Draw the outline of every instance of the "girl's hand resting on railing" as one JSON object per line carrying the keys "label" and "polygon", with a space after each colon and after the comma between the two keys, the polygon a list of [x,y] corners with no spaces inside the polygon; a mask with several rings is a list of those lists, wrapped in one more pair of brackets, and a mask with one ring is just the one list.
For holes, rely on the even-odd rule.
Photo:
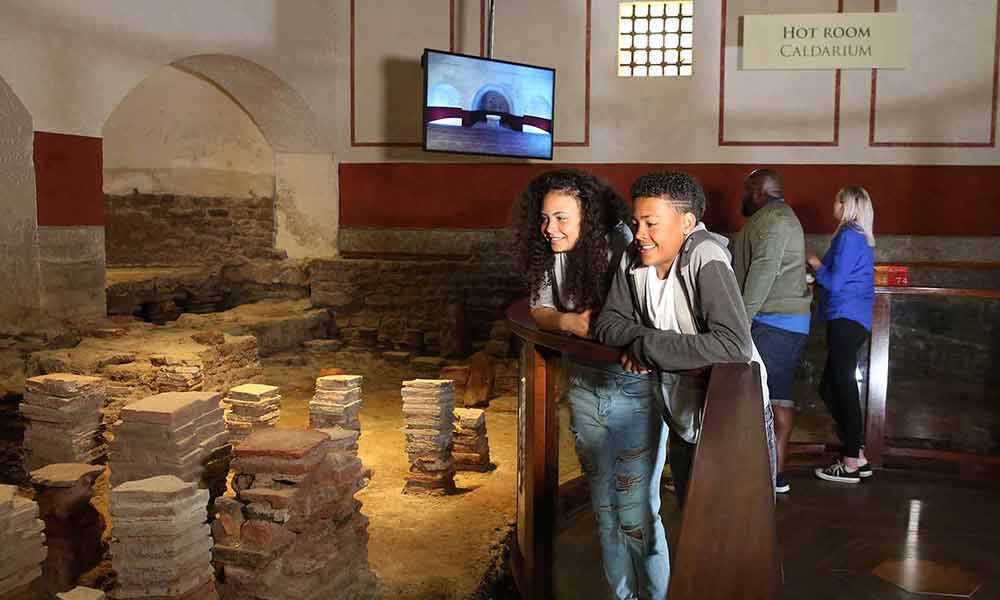
{"label": "girl's hand resting on railing", "polygon": [[567,332],[582,338],[589,338],[591,310],[587,310],[581,313],[560,313],[560,329]]}

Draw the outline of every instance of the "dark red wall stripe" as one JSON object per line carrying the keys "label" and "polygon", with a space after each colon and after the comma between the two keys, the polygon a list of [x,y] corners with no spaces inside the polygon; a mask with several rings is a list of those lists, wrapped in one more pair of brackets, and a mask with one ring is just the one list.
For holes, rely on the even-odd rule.
{"label": "dark red wall stripe", "polygon": [[[347,228],[440,228],[479,229],[500,228],[509,224],[512,207],[519,193],[532,177],[554,168],[581,168],[592,172],[613,184],[625,196],[631,183],[637,176],[655,169],[687,170],[701,181],[709,197],[707,224],[720,231],[736,231],[742,224],[738,203],[745,175],[758,165],[732,164],[460,164],[404,163],[341,163],[340,168],[340,226]],[[926,235],[1000,235],[1000,166],[844,165],[816,164],[775,166],[786,180],[786,194],[808,233],[827,233],[833,231],[832,202],[837,189],[845,185],[863,185],[872,195],[876,208],[876,233]]]}
{"label": "dark red wall stripe", "polygon": [[34,135],[34,154],[38,226],[104,226],[104,217],[102,157],[102,139],[98,138],[36,131]]}

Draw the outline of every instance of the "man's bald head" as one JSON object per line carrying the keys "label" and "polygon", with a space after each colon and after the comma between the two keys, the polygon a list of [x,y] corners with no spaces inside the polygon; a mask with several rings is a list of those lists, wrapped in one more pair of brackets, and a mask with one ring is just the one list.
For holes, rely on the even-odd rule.
{"label": "man's bald head", "polygon": [[776,171],[769,169],[757,169],[749,174],[744,181],[744,191],[742,201],[742,211],[745,216],[749,217],[770,200],[784,198],[783,180]]}
{"label": "man's bald head", "polygon": [[780,175],[775,171],[770,169],[758,169],[747,175],[747,182],[754,188],[759,191],[768,198],[783,198],[784,194],[783,181]]}

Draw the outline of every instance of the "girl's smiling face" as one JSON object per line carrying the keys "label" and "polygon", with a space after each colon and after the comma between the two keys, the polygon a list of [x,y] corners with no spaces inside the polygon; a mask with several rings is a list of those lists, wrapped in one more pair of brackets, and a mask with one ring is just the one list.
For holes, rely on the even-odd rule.
{"label": "girl's smiling face", "polygon": [[568,252],[574,248],[580,236],[582,217],[580,204],[577,198],[564,192],[558,191],[551,191],[543,198],[541,231],[544,237],[548,240],[553,251],[557,253]]}

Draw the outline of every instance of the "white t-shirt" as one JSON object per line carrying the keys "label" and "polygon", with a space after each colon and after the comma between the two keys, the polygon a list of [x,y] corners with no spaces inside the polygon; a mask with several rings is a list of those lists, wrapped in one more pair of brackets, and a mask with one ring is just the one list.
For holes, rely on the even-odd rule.
{"label": "white t-shirt", "polygon": [[668,273],[667,278],[662,280],[658,277],[655,267],[646,267],[646,279],[645,292],[643,300],[643,311],[650,319],[657,330],[679,332],[680,330],[676,314],[674,301],[677,282],[676,268],[677,263],[675,259]]}

